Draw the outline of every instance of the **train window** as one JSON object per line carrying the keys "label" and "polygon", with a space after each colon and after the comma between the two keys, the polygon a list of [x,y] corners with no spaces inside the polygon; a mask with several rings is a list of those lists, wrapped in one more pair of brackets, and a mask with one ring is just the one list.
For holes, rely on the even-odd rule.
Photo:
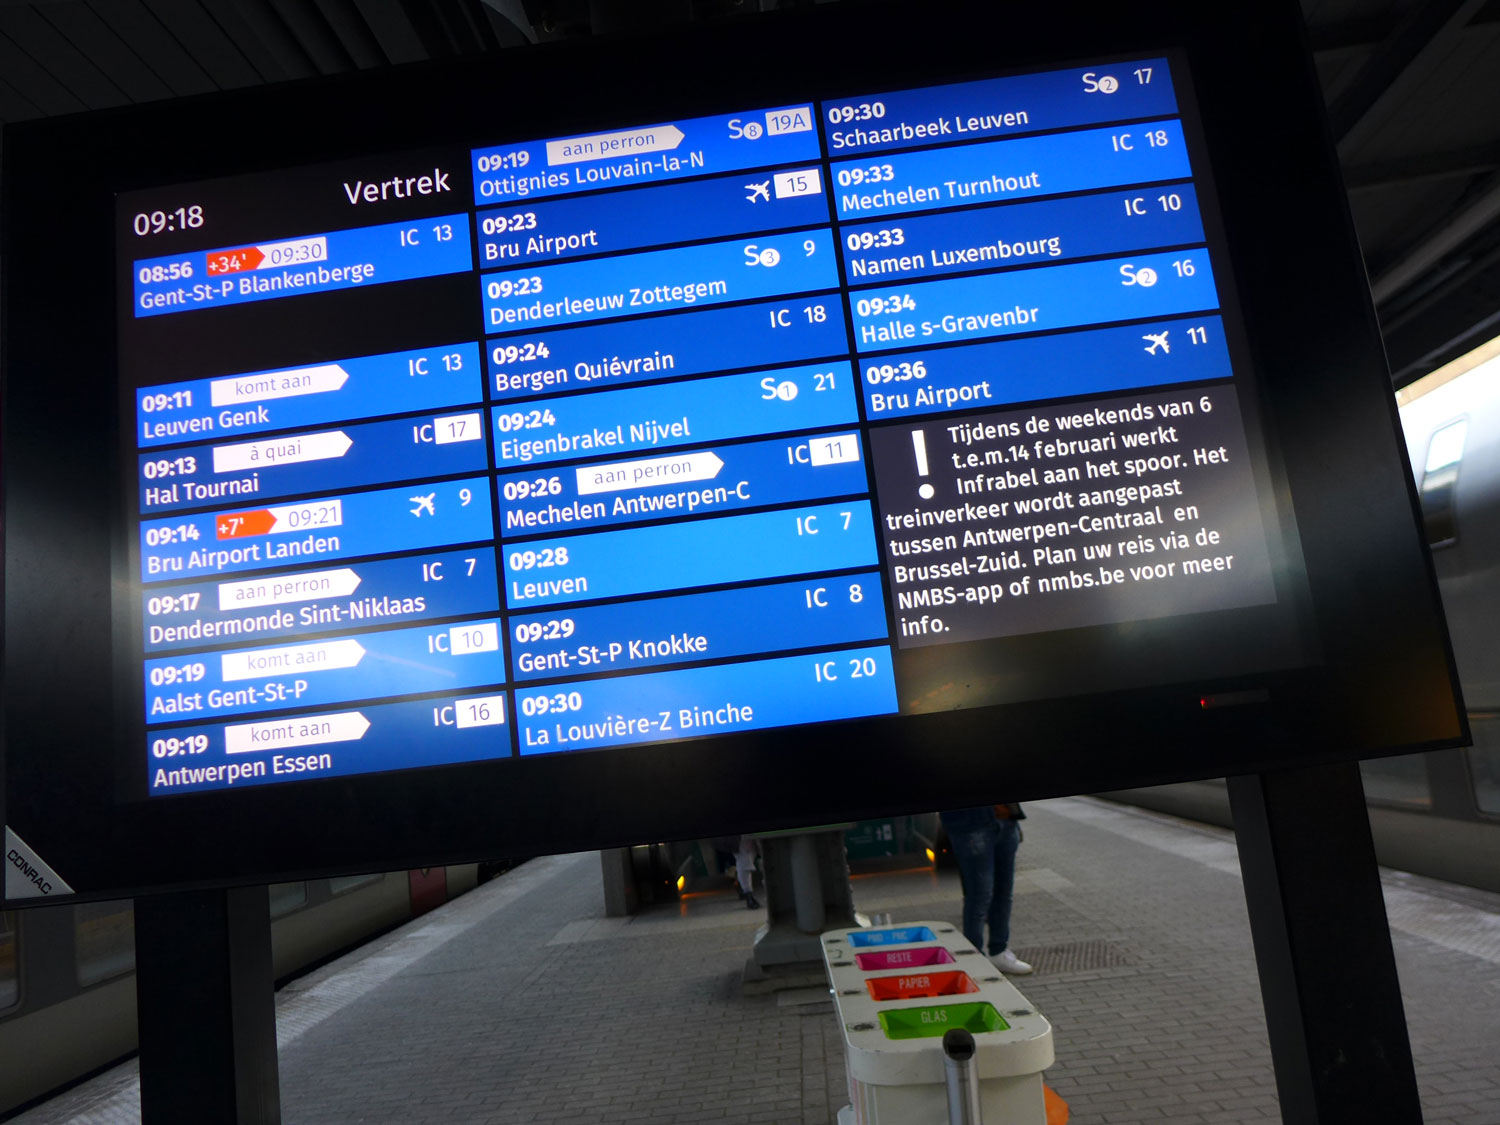
{"label": "train window", "polygon": [[1432,799],[1425,754],[1410,754],[1364,761],[1359,764],[1366,798],[1372,802],[1431,808]]}
{"label": "train window", "polygon": [[1469,715],[1474,744],[1467,752],[1471,768],[1477,805],[1480,812],[1500,816],[1500,713]]}
{"label": "train window", "polygon": [[378,881],[384,878],[384,874],[368,874],[352,876],[330,878],[329,883],[331,895],[336,896],[352,891],[358,888]]}
{"label": "train window", "polygon": [[135,949],[132,904],[128,901],[109,901],[75,906],[75,942],[77,979],[80,986],[88,986],[133,971],[135,963]]}
{"label": "train window", "polygon": [[0,1012],[18,1004],[19,996],[17,923],[15,912],[0,912]]}
{"label": "train window", "polygon": [[1454,507],[1457,475],[1464,451],[1468,419],[1459,419],[1434,432],[1430,439],[1420,487],[1420,499],[1428,544],[1433,549],[1452,545],[1458,540]]}
{"label": "train window", "polygon": [[305,906],[307,902],[307,886],[305,881],[274,884],[270,887],[269,894],[270,915],[272,919],[280,918]]}

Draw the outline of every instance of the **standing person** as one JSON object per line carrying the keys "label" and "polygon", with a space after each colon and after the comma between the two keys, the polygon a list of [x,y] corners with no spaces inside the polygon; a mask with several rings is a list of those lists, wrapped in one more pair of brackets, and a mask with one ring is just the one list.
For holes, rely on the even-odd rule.
{"label": "standing person", "polygon": [[1033,967],[1016,956],[1008,947],[1016,854],[1020,839],[1019,820],[1025,816],[1019,804],[999,804],[939,813],[959,867],[963,891],[963,934],[976,948],[985,951],[985,923],[989,926],[988,954],[991,962],[1006,975],[1031,974]]}
{"label": "standing person", "polygon": [[719,861],[723,863],[723,869],[727,869],[732,856],[736,875],[737,889],[740,898],[750,910],[759,909],[761,905],[752,891],[756,857],[759,849],[756,839],[748,834],[735,837],[716,837],[708,841]]}
{"label": "standing person", "polygon": [[754,866],[757,846],[754,838],[748,835],[743,835],[738,838],[735,854],[737,883],[741,899],[745,902],[747,908],[752,910],[759,909],[760,904],[753,893],[753,882]]}

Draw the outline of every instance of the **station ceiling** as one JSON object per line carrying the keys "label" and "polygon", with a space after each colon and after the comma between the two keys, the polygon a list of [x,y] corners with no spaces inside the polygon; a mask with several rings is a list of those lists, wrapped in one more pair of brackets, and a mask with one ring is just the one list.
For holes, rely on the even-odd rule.
{"label": "station ceiling", "polygon": [[[1500,333],[1500,0],[1301,0],[1397,386],[1405,384]],[[796,0],[513,0],[0,0],[0,124],[206,92],[511,49],[542,41],[696,19],[748,18]]]}

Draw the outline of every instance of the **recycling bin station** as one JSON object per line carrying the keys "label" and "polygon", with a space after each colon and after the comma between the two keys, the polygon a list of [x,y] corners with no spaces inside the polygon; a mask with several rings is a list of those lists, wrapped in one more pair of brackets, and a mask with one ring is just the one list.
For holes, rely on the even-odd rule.
{"label": "recycling bin station", "polygon": [[888,927],[831,930],[821,936],[823,956],[844,1038],[850,1105],[840,1111],[837,1125],[949,1125],[943,1035],[957,1027],[972,1032],[975,1048],[972,1065],[978,1080],[982,1120],[993,1125],[1046,1125],[1042,1072],[1055,1061],[1051,1024],[951,923],[918,922]]}

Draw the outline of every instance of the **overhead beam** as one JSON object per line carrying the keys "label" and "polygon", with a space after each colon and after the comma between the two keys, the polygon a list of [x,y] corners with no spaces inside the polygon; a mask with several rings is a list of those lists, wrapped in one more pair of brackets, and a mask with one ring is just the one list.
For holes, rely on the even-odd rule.
{"label": "overhead beam", "polygon": [[0,29],[0,71],[9,86],[45,114],[57,114],[81,111],[89,108],[80,98],[59,81]]}
{"label": "overhead beam", "polygon": [[362,17],[370,28],[386,58],[394,65],[426,60],[432,57],[402,5],[391,3],[386,0],[353,0]]}
{"label": "overhead beam", "polygon": [[[1399,15],[1387,12],[1307,25],[1307,30],[1310,46],[1314,53],[1329,53],[1352,50],[1368,50],[1384,42],[1398,26]],[[1490,0],[1468,21],[1471,26],[1500,21],[1500,0]]]}
{"label": "overhead beam", "polygon": [[1394,108],[1408,103],[1414,89],[1447,59],[1458,36],[1475,16],[1487,6],[1488,0],[1430,0],[1414,5],[1329,105],[1329,117],[1341,156],[1345,157],[1380,129]]}
{"label": "overhead beam", "polygon": [[[537,40],[537,36],[522,0],[483,0],[483,4],[501,21],[527,42],[534,44]],[[506,37],[500,37],[500,30],[496,28],[497,38],[501,39],[501,46],[513,45],[505,41]],[[492,27],[496,18],[491,18]]]}
{"label": "overhead beam", "polygon": [[355,59],[315,6],[296,0],[241,0],[239,7],[248,12],[263,4],[267,4],[266,19],[267,24],[278,18],[303,51],[311,58],[321,74],[337,74],[356,69]]}
{"label": "overhead beam", "polygon": [[[428,0],[398,0],[397,4],[391,6],[399,8],[417,42],[429,58],[438,59],[452,58],[462,53],[460,44],[456,43],[440,14],[437,6]],[[388,3],[388,0],[374,0],[375,4]]]}
{"label": "overhead beam", "polygon": [[1378,16],[1352,18],[1325,24],[1309,24],[1307,30],[1310,47],[1316,53],[1326,53],[1344,50],[1367,49],[1385,40],[1394,28],[1396,21],[1389,13]]}
{"label": "overhead beam", "polygon": [[255,53],[264,53],[280,70],[287,80],[316,76],[319,72],[316,61],[303,47],[274,10],[263,0],[254,0],[248,3],[230,3],[226,0],[214,0],[211,10],[216,16],[227,7],[247,33],[255,39],[259,48]]}
{"label": "overhead beam", "polygon": [[1437,370],[1444,364],[1467,353],[1487,339],[1493,339],[1500,328],[1500,312],[1496,312],[1468,326],[1436,347],[1430,348],[1420,356],[1395,368],[1392,375],[1393,385],[1398,391]]}
{"label": "overhead beam", "polygon": [[324,19],[359,69],[369,69],[386,65],[387,58],[375,34],[352,0],[314,0]]}
{"label": "overhead beam", "polygon": [[1391,336],[1432,315],[1446,316],[1455,313],[1461,318],[1475,301],[1475,295],[1495,291],[1495,271],[1500,265],[1500,241],[1490,237],[1482,246],[1444,263],[1444,269],[1425,275],[1421,292],[1409,291],[1399,304],[1394,304],[1381,316],[1382,330],[1389,344]]}
{"label": "overhead beam", "polygon": [[490,13],[479,0],[426,0],[444,31],[456,54],[465,55],[497,49],[500,45],[494,35],[489,17]]}
{"label": "overhead beam", "polygon": [[1377,305],[1388,301],[1485,227],[1500,219],[1500,174],[1490,178],[1441,224],[1404,255],[1374,278],[1371,287]]}
{"label": "overhead beam", "polygon": [[1500,171],[1500,146],[1486,145],[1359,165],[1346,166],[1342,171],[1345,185],[1350,194],[1427,181],[1480,175]]}
{"label": "overhead beam", "polygon": [[[0,122],[12,122],[41,116],[43,111],[13,86],[6,81],[4,76],[0,76]],[[0,146],[3,146],[3,130],[0,130]]]}

